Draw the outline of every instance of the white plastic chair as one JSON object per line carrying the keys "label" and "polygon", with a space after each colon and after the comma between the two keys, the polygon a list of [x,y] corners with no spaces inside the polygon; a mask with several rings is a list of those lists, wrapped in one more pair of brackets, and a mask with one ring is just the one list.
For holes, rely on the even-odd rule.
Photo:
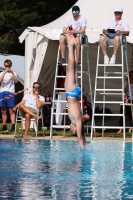
{"label": "white plastic chair", "polygon": [[[21,116],[20,117],[19,110],[20,109],[17,109],[16,114],[16,120],[15,127],[14,136],[17,136],[16,131],[18,121],[19,122],[21,122],[21,128],[23,132],[23,122],[25,122],[25,118]],[[39,110],[37,114],[38,115],[42,116],[41,117],[42,122],[42,126],[43,136],[45,136],[44,132],[45,128],[44,130],[45,126],[44,128],[43,114],[43,108],[39,109]],[[31,123],[32,121],[34,123],[34,127],[36,134],[36,138],[38,135],[38,120],[36,120],[33,116],[31,119]]]}

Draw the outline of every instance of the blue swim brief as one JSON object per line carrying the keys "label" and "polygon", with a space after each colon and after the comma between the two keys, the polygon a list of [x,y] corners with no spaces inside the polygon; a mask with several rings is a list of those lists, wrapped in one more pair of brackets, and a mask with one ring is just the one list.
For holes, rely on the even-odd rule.
{"label": "blue swim brief", "polygon": [[66,92],[66,97],[80,98],[81,96],[81,88],[77,85],[74,89],[68,92]]}

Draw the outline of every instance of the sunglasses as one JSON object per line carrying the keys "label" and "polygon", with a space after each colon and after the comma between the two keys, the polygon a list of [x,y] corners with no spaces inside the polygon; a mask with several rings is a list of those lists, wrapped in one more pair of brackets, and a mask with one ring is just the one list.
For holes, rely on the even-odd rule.
{"label": "sunglasses", "polygon": [[4,67],[8,68],[6,67],[10,68],[12,66],[8,65]]}
{"label": "sunglasses", "polygon": [[78,14],[79,14],[79,13],[78,9],[77,11],[72,11],[73,14],[76,14],[74,13]]}
{"label": "sunglasses", "polygon": [[33,88],[38,89],[40,89],[40,86],[33,86]]}
{"label": "sunglasses", "polygon": [[121,15],[123,13],[119,12],[115,12],[115,15]]}

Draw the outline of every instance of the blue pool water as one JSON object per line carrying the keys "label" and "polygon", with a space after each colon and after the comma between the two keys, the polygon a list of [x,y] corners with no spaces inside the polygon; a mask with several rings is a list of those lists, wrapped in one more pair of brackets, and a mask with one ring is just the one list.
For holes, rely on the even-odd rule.
{"label": "blue pool water", "polygon": [[86,151],[80,150],[78,143],[75,141],[48,141],[32,140],[26,141],[17,139],[15,140],[0,140],[0,200],[4,199],[33,200],[76,200],[118,200],[133,199],[133,143],[129,142],[94,142],[87,142]]}

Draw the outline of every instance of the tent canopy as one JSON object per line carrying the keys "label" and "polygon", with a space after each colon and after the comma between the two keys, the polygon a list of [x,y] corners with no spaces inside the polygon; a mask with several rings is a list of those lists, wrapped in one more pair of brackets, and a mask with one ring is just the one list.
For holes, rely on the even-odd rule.
{"label": "tent canopy", "polygon": [[[33,82],[39,80],[42,84],[42,89],[41,94],[45,96],[46,93],[48,93],[52,96],[55,77],[56,64],[57,60],[57,56],[59,44],[59,37],[64,25],[65,19],[66,21],[67,16],[71,15],[71,7],[66,13],[59,18],[52,22],[44,26],[40,27],[29,27],[23,32],[19,38],[20,42],[23,42],[25,39],[25,79],[24,83],[25,87],[31,88]],[[91,75],[92,91],[93,91],[95,83],[95,79],[97,58],[97,50],[99,38],[99,34],[100,34],[107,21],[114,18],[114,9],[116,6],[120,6],[124,9],[122,18],[129,23],[131,31],[130,32],[130,36],[127,37],[128,45],[128,53],[129,69],[131,70],[133,67],[133,26],[132,19],[133,18],[129,17],[132,12],[133,1],[129,0],[128,3],[124,0],[111,1],[103,0],[99,1],[95,0],[80,0],[75,3],[80,7],[81,14],[85,16],[87,20],[88,24],[87,26],[86,33],[88,36],[89,45],[89,49],[90,71]],[[84,90],[85,95],[87,96],[88,100],[90,99],[87,78],[84,74],[83,80]],[[119,84],[114,81],[107,83],[107,87],[113,86],[116,87],[116,84],[120,89],[121,85]],[[117,55],[117,64],[121,62],[120,50]],[[83,61],[83,68],[86,69],[87,67],[84,56]],[[108,48],[110,49],[108,53],[110,58],[112,54],[112,48]],[[101,57],[100,62],[103,63],[103,56],[101,52]],[[113,68],[111,69],[114,71],[117,69]],[[119,110],[119,106],[117,106],[117,110]],[[102,70],[99,71],[102,73]]]}
{"label": "tent canopy", "polygon": [[[87,20],[88,24],[87,26],[86,33],[88,36],[89,43],[94,43],[98,41],[99,39],[99,35],[101,32],[107,21],[114,18],[114,8],[117,6],[121,6],[123,9],[123,14],[122,18],[129,23],[130,27],[130,36],[126,38],[129,43],[133,43],[133,25],[131,16],[132,10],[133,1],[131,0],[127,1],[123,0],[111,1],[103,0],[99,1],[95,0],[78,0],[75,5],[79,5],[81,14],[85,16]],[[61,32],[64,25],[65,20],[68,16],[72,14],[71,9],[71,7],[66,13],[57,19],[50,23],[44,26],[40,27],[28,27],[28,29],[22,34],[24,35],[20,37],[20,42],[22,42],[25,38],[28,33],[28,31],[32,30],[37,32],[46,37],[52,40],[58,40]]]}

